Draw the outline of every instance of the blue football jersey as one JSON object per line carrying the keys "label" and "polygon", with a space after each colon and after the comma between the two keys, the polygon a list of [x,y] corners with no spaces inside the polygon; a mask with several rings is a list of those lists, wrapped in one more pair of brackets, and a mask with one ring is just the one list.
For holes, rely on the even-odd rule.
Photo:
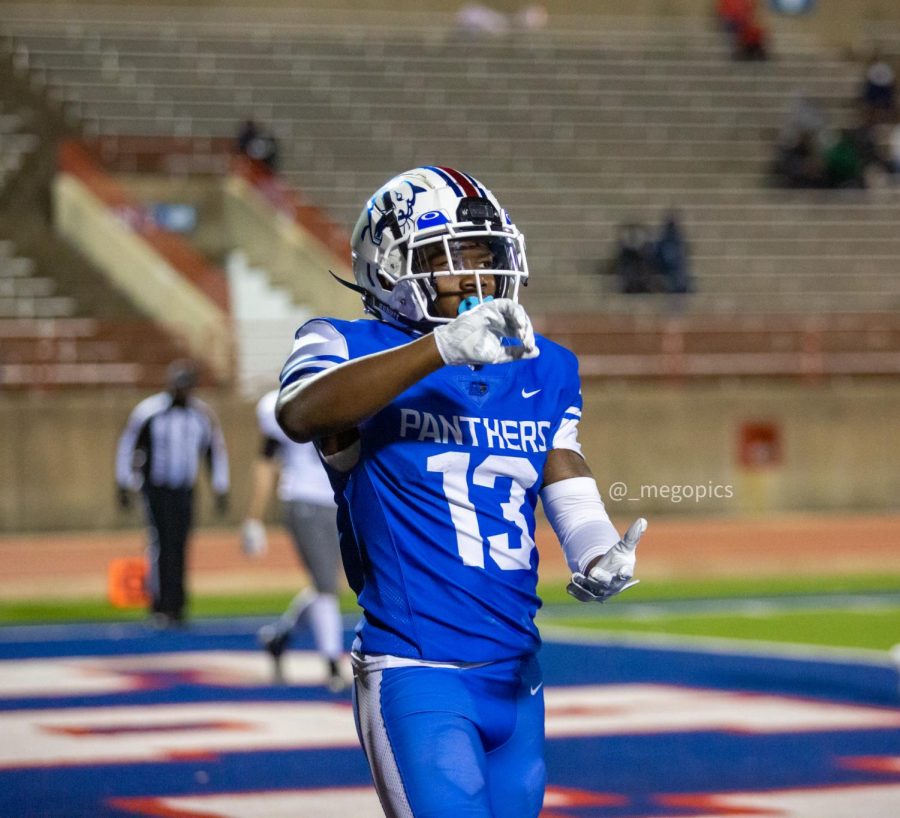
{"label": "blue football jersey", "polygon": [[[576,432],[582,409],[576,357],[563,347],[538,336],[539,358],[485,366],[446,366],[425,377],[360,426],[360,459],[346,475],[333,475],[345,568],[365,615],[357,629],[362,651],[437,661],[489,662],[535,652],[541,642],[533,620],[540,603],[536,593],[538,554],[534,544],[535,508],[547,454],[553,447],[580,450]],[[418,334],[382,321],[316,319],[299,328],[293,351],[282,372],[282,388],[344,362],[406,344]]]}

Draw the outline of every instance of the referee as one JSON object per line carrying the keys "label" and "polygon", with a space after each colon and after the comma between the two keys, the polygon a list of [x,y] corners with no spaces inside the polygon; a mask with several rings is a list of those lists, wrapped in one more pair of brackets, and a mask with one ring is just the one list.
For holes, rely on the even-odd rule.
{"label": "referee", "polygon": [[207,460],[218,513],[226,512],[229,477],[227,454],[220,425],[211,408],[191,394],[197,383],[197,369],[191,361],[174,361],[167,370],[167,390],[145,399],[134,408],[118,442],[116,468],[119,505],[130,508],[132,491],[142,491],[149,534],[149,592],[151,596],[151,623],[160,629],[183,623],[186,603],[185,576],[187,542],[192,522],[193,492],[201,460]]}

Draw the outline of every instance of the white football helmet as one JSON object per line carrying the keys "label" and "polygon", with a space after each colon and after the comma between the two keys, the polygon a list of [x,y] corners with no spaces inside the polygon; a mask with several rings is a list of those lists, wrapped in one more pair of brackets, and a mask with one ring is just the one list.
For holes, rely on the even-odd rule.
{"label": "white football helmet", "polygon": [[[477,301],[483,301],[482,276],[494,276],[493,297],[518,300],[519,285],[527,283],[528,271],[525,253],[524,238],[491,192],[468,174],[447,167],[427,166],[406,171],[387,182],[366,203],[354,229],[351,241],[354,275],[366,309],[377,317],[422,329],[452,320],[438,314],[435,304],[437,296],[433,277],[467,274],[475,277]],[[474,241],[490,250],[491,267],[477,270],[464,269],[462,250]],[[430,262],[437,255],[443,259],[437,271]]]}

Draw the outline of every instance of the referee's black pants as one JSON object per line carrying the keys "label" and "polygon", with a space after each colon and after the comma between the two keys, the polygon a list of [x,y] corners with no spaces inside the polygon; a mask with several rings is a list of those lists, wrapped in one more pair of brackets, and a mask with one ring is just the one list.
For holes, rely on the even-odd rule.
{"label": "referee's black pants", "polygon": [[188,537],[192,523],[193,491],[189,488],[173,489],[145,484],[144,493],[149,533],[149,588],[152,612],[162,614],[174,621],[182,621],[186,602],[185,575]]}

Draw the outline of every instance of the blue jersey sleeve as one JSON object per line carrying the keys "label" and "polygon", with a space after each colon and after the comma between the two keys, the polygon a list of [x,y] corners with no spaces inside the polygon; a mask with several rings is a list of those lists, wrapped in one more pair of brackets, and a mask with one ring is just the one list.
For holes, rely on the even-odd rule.
{"label": "blue jersey sleeve", "polygon": [[301,326],[296,333],[292,351],[281,371],[280,380],[282,393],[318,373],[345,362],[349,359],[349,354],[347,341],[338,323],[327,319],[314,319]]}
{"label": "blue jersey sleeve", "polygon": [[558,359],[552,367],[557,376],[558,399],[556,423],[551,430],[551,449],[570,449],[582,456],[582,451],[578,436],[578,428],[582,415],[583,402],[577,357],[567,349],[544,340],[541,354],[546,354],[543,350],[552,351],[553,357]]}

